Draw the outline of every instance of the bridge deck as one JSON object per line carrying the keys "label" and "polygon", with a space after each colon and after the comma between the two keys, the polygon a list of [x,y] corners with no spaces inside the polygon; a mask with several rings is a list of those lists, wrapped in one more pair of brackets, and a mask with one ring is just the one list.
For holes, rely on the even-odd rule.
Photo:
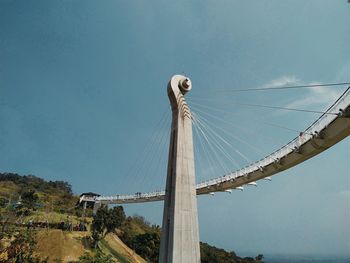
{"label": "bridge deck", "polygon": [[[348,88],[344,94],[321,116],[300,135],[284,146],[264,158],[241,169],[226,175],[205,182],[199,183],[196,187],[197,195],[207,194],[235,189],[255,181],[269,177],[303,162],[324,151],[350,135],[350,88]],[[126,195],[104,196],[96,197],[93,201],[105,204],[116,204],[137,203],[159,201],[164,199],[165,191],[156,192]],[[91,198],[85,200],[83,196],[80,201],[91,201]],[[326,114],[328,113],[338,113],[338,115]]]}

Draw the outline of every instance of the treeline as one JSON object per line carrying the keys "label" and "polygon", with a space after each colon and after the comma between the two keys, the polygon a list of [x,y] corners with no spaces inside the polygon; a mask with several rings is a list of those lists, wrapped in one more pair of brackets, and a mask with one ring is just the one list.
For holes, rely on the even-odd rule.
{"label": "treeline", "polygon": [[215,246],[210,246],[209,244],[201,242],[200,244],[201,258],[201,263],[247,263],[249,262],[262,263],[263,255],[259,255],[254,258],[248,257],[242,258],[236,255],[233,251],[229,252],[225,250],[220,248],[216,248]]}
{"label": "treeline", "polygon": [[72,186],[68,183],[64,181],[48,181],[33,175],[28,175],[22,176],[16,173],[0,173],[0,209],[11,208],[16,210],[19,214],[27,215],[31,212],[28,210],[52,210],[61,213],[71,213],[69,214],[81,213],[75,207],[78,197],[73,195]]}
{"label": "treeline", "polygon": [[3,181],[9,181],[14,183],[22,189],[30,189],[46,193],[59,192],[70,196],[73,194],[72,190],[72,186],[68,183],[64,181],[45,181],[44,179],[31,175],[22,176],[15,173],[0,173],[0,182]]}

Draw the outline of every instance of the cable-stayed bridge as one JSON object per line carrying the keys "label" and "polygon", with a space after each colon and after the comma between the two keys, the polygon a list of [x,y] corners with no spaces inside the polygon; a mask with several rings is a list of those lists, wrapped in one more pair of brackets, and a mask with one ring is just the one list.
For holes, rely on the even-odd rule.
{"label": "cable-stayed bridge", "polygon": [[[350,135],[350,87],[324,112],[286,107],[282,107],[253,104],[239,104],[249,106],[317,113],[323,113],[320,117],[294,139],[274,152],[261,159],[233,172],[226,173],[219,177],[195,185],[195,161],[192,126],[197,128],[197,133],[201,134],[216,156],[216,160],[225,171],[224,162],[218,155],[219,151],[232,162],[236,162],[224,148],[223,144],[232,147],[226,138],[208,126],[207,119],[192,113],[185,99],[185,95],[193,88],[190,79],[181,75],[174,75],[168,83],[167,90],[172,112],[172,120],[170,132],[170,137],[166,183],[166,190],[147,193],[138,192],[132,195],[101,196],[90,198],[84,195],[80,198],[80,203],[94,202],[94,212],[102,205],[149,202],[164,200],[163,218],[161,236],[159,262],[166,263],[181,262],[185,263],[200,262],[199,231],[196,195],[213,194],[217,192],[230,192],[235,189],[242,190],[244,185],[257,185],[256,181],[264,179],[271,180],[271,176],[296,165],[324,151]],[[208,161],[215,165],[202,143]],[[233,149],[244,159],[249,160],[246,156],[236,149]],[[303,86],[296,86],[288,88],[300,88]],[[217,147],[216,152],[213,145]]]}
{"label": "cable-stayed bridge", "polygon": [[[196,191],[197,195],[213,194],[216,192],[226,192],[230,193],[233,190],[243,190],[244,185],[250,185],[257,186],[256,181],[261,180],[271,180],[271,176],[301,163],[307,160],[331,147],[346,137],[350,135],[350,92],[349,87],[323,114],[297,137],[279,149],[263,158],[240,169],[213,179],[202,182],[196,185]],[[80,202],[91,201],[103,204],[121,204],[151,202],[164,200],[165,191],[155,191],[147,193],[124,194],[109,196],[101,196],[93,198],[82,196]],[[199,122],[194,114],[192,117],[194,123]]]}

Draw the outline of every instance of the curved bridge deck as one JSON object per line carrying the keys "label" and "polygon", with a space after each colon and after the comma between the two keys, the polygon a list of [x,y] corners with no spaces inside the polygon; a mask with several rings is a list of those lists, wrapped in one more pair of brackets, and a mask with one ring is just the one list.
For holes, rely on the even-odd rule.
{"label": "curved bridge deck", "polygon": [[[267,178],[271,176],[301,163],[324,151],[350,135],[350,86],[339,99],[321,116],[302,133],[297,137],[287,144],[264,158],[241,169],[226,175],[204,182],[197,184],[196,189],[197,195],[210,194],[216,192],[229,191],[261,179]],[[80,202],[87,201],[92,201],[103,204],[116,204],[137,203],[159,201],[164,200],[165,192],[159,192],[143,193],[128,195],[102,196],[93,199],[81,197]]]}

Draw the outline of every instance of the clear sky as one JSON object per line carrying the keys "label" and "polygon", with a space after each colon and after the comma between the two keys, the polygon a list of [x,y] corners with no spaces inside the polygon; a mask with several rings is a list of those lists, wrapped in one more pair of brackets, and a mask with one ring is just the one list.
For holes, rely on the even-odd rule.
{"label": "clear sky", "polygon": [[[274,92],[232,93],[226,91],[243,88],[266,87],[289,84],[350,82],[350,4],[343,0],[169,1],[96,1],[0,0],[0,171],[36,175],[49,180],[65,180],[71,183],[75,192],[92,191],[103,194],[134,193],[164,188],[170,112],[165,86],[173,74],[186,73],[193,81],[193,90],[189,95],[189,104],[196,113],[217,129],[228,131],[236,136],[230,139],[235,148],[226,151],[237,160],[231,163],[226,159],[222,169],[205,161],[200,139],[195,138],[197,175],[199,181],[222,175],[225,168],[234,170],[269,153],[291,140],[317,118],[317,114],[277,111],[240,106],[234,103],[239,102],[317,110],[325,110],[346,87]],[[350,256],[350,195],[349,152],[350,142],[348,138],[324,153],[294,168],[275,176],[271,182],[258,182],[258,187],[246,187],[245,191],[198,198],[201,240],[242,253],[336,254]],[[161,224],[162,203],[126,205],[126,213],[143,215],[152,222]],[[273,123],[296,130],[296,132],[267,125],[263,122]],[[215,165],[215,151],[208,151]]]}

